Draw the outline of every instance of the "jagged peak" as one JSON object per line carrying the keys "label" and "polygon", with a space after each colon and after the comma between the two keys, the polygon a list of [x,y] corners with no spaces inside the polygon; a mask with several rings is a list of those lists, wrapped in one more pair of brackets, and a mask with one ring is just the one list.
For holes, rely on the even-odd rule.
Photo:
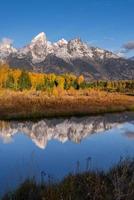
{"label": "jagged peak", "polygon": [[82,38],[75,38],[73,39],[72,39],[68,42],[73,43],[85,43],[80,39]]}
{"label": "jagged peak", "polygon": [[57,41],[57,44],[61,45],[65,45],[69,42],[63,38],[62,39]]}
{"label": "jagged peak", "polygon": [[32,39],[32,43],[34,43],[38,41],[45,42],[47,40],[46,35],[44,32],[42,32],[40,33]]}

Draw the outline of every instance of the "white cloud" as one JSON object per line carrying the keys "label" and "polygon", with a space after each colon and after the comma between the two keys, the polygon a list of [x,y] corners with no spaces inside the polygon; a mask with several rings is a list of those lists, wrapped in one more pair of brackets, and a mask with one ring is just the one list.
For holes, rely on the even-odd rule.
{"label": "white cloud", "polygon": [[0,46],[11,46],[13,44],[13,40],[9,38],[3,38],[0,42]]}
{"label": "white cloud", "polygon": [[103,40],[114,41],[115,41],[115,38],[111,37],[104,37]]}
{"label": "white cloud", "polygon": [[126,50],[126,52],[133,50],[134,50],[134,41],[129,41],[123,45],[124,50]]}

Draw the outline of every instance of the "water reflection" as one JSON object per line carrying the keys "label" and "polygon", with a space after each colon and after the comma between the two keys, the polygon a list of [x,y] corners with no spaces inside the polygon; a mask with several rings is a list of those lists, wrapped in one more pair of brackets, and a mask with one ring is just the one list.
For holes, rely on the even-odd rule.
{"label": "water reflection", "polygon": [[[46,119],[36,122],[29,121],[25,122],[21,122],[13,121],[10,122],[0,121],[0,136],[4,143],[8,143],[13,142],[13,137],[18,134],[24,134],[28,136],[39,148],[44,149],[45,149],[49,141],[54,139],[59,141],[63,143],[67,141],[72,141],[76,143],[80,143],[83,139],[95,133],[100,133],[113,128],[116,127],[121,126],[121,124],[125,122],[129,122],[133,123],[134,115],[134,113],[125,113],[121,114],[112,114],[114,115],[108,114],[103,116],[87,117],[75,118],[75,117],[67,119]],[[134,136],[133,132],[127,132],[126,130],[125,135],[130,138],[130,139],[134,137]]]}
{"label": "water reflection", "polygon": [[[29,176],[40,177],[40,172],[43,171],[53,175],[53,177],[60,179],[70,172],[74,171],[76,168],[76,163],[79,164],[80,170],[85,170],[87,164],[87,159],[91,157],[91,165],[93,169],[102,169],[106,170],[114,164],[118,162],[121,156],[125,157],[128,156],[134,156],[134,113],[130,113],[110,114],[102,116],[86,117],[76,118],[74,117],[66,119],[45,119],[34,122],[32,121],[7,121],[9,122],[0,121],[0,193],[6,190],[10,190],[11,187],[15,186]],[[7,188],[8,184],[9,188]]]}
{"label": "water reflection", "polygon": [[126,132],[125,135],[130,139],[134,139],[134,132]]}

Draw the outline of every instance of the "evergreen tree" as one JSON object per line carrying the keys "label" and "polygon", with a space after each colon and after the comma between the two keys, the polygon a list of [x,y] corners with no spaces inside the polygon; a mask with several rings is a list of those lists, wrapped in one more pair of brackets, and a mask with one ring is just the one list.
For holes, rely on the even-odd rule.
{"label": "evergreen tree", "polygon": [[14,78],[12,74],[8,74],[6,82],[6,88],[9,88],[14,89],[14,85],[15,81]]}
{"label": "evergreen tree", "polygon": [[31,82],[31,80],[29,76],[28,72],[24,71],[22,71],[18,81],[18,85],[19,89],[23,90],[24,89],[30,89],[32,85]]}

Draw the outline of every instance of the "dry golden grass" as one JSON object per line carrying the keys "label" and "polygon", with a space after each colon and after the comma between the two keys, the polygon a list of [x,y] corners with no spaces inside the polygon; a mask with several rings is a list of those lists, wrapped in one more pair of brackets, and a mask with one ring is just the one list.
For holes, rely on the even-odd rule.
{"label": "dry golden grass", "polygon": [[99,114],[109,112],[114,112],[134,110],[134,97],[121,94],[117,93],[110,93],[101,91],[93,90],[82,90],[78,91],[74,90],[66,91],[58,91],[55,96],[51,94],[51,95],[46,94],[46,92],[26,91],[21,92],[17,91],[17,92],[9,90],[0,90],[0,119],[16,119],[29,118],[46,117],[63,116],[80,115],[84,115]]}

